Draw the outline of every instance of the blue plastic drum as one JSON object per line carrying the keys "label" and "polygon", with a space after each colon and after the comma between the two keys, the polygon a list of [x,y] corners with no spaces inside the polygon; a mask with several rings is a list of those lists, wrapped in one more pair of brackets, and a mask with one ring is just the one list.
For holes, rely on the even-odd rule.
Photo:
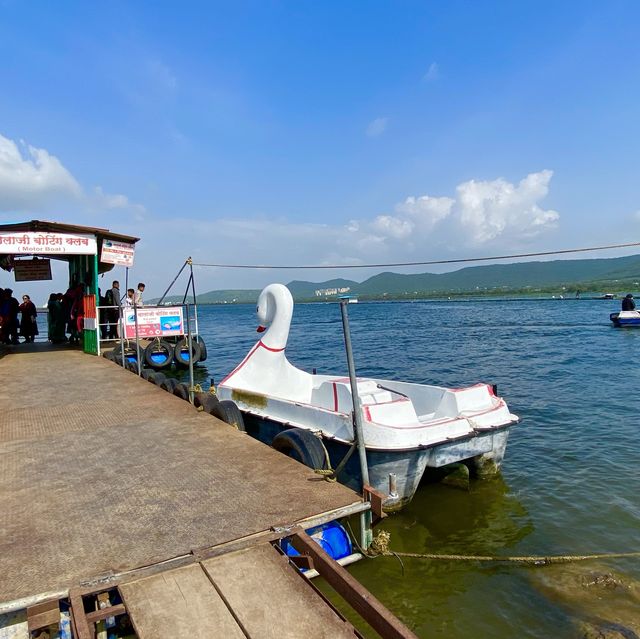
{"label": "blue plastic drum", "polygon": [[[306,531],[309,536],[317,543],[335,560],[351,555],[353,551],[351,540],[347,532],[343,526],[337,522],[331,522],[312,528]],[[281,540],[280,545],[284,552],[289,556],[299,556],[300,554],[292,545],[289,537]]]}

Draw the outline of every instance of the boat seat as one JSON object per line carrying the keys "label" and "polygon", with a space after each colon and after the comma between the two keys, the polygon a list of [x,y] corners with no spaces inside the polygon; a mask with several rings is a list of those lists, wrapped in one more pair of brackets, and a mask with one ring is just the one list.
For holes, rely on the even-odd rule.
{"label": "boat seat", "polygon": [[[358,392],[360,397],[364,415],[367,421],[388,425],[414,423],[418,420],[412,401],[405,397],[384,389],[379,388],[375,380],[358,379]],[[312,392],[312,404],[330,410],[343,413],[349,413],[353,407],[350,383],[348,378],[336,378],[324,382]]]}

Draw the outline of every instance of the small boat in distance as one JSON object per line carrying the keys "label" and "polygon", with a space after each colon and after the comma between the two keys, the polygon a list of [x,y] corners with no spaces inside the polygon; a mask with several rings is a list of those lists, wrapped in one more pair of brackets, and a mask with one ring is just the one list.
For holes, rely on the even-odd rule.
{"label": "small boat in distance", "polygon": [[[357,378],[356,385],[362,408],[363,431],[371,486],[385,495],[385,510],[398,510],[412,499],[426,467],[441,467],[464,460],[482,474],[496,473],[504,457],[509,429],[520,420],[510,412],[504,400],[497,396],[495,387],[482,383],[464,388],[449,388],[371,378]],[[258,329],[263,335],[243,360],[218,386],[218,397],[236,402],[243,415],[245,429],[249,434],[316,469],[336,468],[354,446],[353,401],[350,378],[343,375],[325,375],[311,374],[295,367],[287,360],[285,353],[294,306],[290,291],[283,284],[270,284],[261,293],[257,303]],[[338,480],[358,491],[363,487],[358,455],[351,455],[337,476]]]}
{"label": "small boat in distance", "polygon": [[354,295],[341,295],[337,298],[340,300],[347,300],[348,304],[358,303],[358,297]]}
{"label": "small boat in distance", "polygon": [[622,311],[609,314],[611,322],[617,327],[631,327],[640,326],[640,311],[634,310],[630,311]]}

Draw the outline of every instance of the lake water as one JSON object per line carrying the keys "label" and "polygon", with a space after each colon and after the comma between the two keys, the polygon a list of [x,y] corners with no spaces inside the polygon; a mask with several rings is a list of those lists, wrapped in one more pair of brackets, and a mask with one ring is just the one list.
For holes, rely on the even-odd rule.
{"label": "lake water", "polygon": [[[618,308],[618,303],[584,300],[540,301],[397,302],[361,303],[348,306],[357,372],[361,375],[456,387],[483,381],[497,384],[499,392],[523,422],[512,430],[500,478],[472,482],[470,492],[437,484],[422,486],[410,507],[384,521],[380,527],[391,533],[391,548],[404,552],[483,555],[541,555],[639,551],[640,547],[640,488],[638,397],[640,330],[612,328],[607,315]],[[595,618],[634,625],[640,615],[640,589],[609,588],[603,605],[599,592],[585,584],[584,572],[613,570],[627,578],[640,580],[640,558],[570,565],[531,567],[504,564],[456,563],[404,558],[404,572],[396,557],[361,561],[349,570],[421,637],[586,637],[579,623]],[[338,304],[303,304],[296,306],[286,355],[294,365],[321,373],[347,372]],[[255,307],[248,305],[199,307],[200,329],[210,352],[206,367],[199,366],[198,379],[219,381],[242,359],[256,339]]]}

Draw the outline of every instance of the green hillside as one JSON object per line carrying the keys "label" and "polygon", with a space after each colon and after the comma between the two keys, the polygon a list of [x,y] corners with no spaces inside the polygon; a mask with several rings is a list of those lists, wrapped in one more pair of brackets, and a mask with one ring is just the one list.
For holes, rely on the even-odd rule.
{"label": "green hillside", "polygon": [[[296,300],[310,300],[335,299],[342,289],[349,289],[348,293],[358,295],[364,298],[393,298],[464,294],[551,291],[560,289],[602,291],[609,288],[620,291],[640,281],[640,255],[615,258],[541,261],[507,264],[472,266],[445,273],[402,274],[386,272],[375,275],[360,283],[345,279],[335,279],[319,282],[295,280],[287,284]],[[215,290],[198,295],[198,303],[256,303],[260,290]],[[181,302],[183,297],[173,296],[166,301]],[[319,297],[316,291],[323,291]]]}

